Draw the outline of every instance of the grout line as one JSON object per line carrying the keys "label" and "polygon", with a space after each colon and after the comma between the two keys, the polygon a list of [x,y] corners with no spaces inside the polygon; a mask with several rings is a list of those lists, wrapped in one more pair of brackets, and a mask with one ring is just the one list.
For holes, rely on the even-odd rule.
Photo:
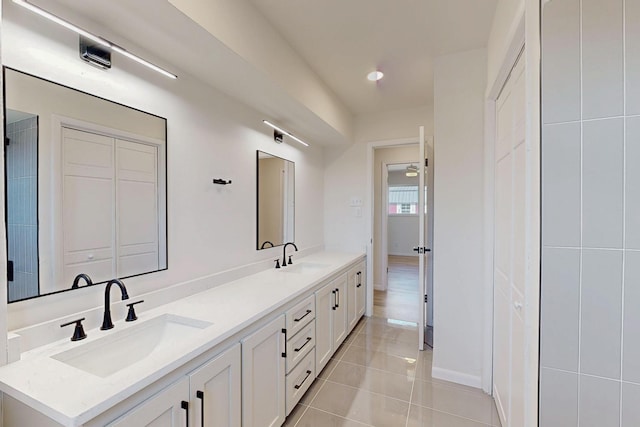
{"label": "grout line", "polygon": [[[301,421],[308,410],[309,408],[309,406],[298,403],[297,405],[300,405],[304,407],[302,414],[300,416],[296,422],[293,427],[297,427],[300,422]],[[286,423],[286,419],[285,417],[285,421]]]}
{"label": "grout line", "polygon": [[373,427],[371,424],[365,423],[351,418],[345,417],[335,413],[325,410],[313,407],[312,409],[328,414],[335,416],[342,419],[358,423],[359,424],[365,426]]}
{"label": "grout line", "polygon": [[581,380],[580,382],[582,335],[582,285],[583,277],[582,273],[583,263],[583,242],[584,222],[583,218],[584,204],[584,186],[583,182],[584,162],[584,80],[583,72],[584,68],[583,40],[584,36],[583,27],[583,0],[580,0],[579,7],[580,17],[579,15],[580,69],[580,233],[579,276],[578,324],[578,363],[577,368],[578,372],[577,379],[577,388],[576,392],[577,398],[577,419],[577,426],[580,426],[580,408],[581,404],[580,393]]}
{"label": "grout line", "polygon": [[[626,216],[627,200],[626,196],[627,184],[627,121],[626,117],[627,113],[627,85],[626,42],[626,0],[622,0],[622,41],[623,45],[622,49],[623,69],[623,124],[623,187],[622,191],[623,203],[623,215],[622,222],[623,242],[622,246],[626,249],[627,245],[626,238]],[[624,355],[624,326],[625,298],[626,252],[622,253],[622,277],[621,300],[621,309],[620,320],[621,324],[620,331],[620,369],[619,374],[621,381],[623,377]],[[619,394],[620,401],[619,404],[619,424],[622,425],[623,409],[623,382],[620,381]]]}
{"label": "grout line", "polygon": [[413,396],[414,391],[416,382],[417,380],[417,370],[418,366],[416,364],[416,375],[414,375],[412,383],[411,390],[409,398],[409,405],[407,411],[407,415],[405,423],[405,427],[408,427],[410,411],[411,411]]}

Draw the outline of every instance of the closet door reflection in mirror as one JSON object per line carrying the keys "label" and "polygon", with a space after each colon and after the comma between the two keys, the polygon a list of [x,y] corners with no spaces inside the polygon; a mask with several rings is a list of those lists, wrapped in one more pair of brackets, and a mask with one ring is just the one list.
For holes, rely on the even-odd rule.
{"label": "closet door reflection in mirror", "polygon": [[290,241],[294,241],[295,217],[295,163],[261,151],[257,151],[257,250],[266,249],[270,247],[278,246]]}
{"label": "closet door reflection in mirror", "polygon": [[5,68],[6,142],[5,146],[7,231],[9,271],[8,294],[10,302],[71,289],[74,278],[81,273],[89,275],[94,284],[117,278],[124,278],[167,269],[166,202],[166,120],[162,118],[20,72]]}

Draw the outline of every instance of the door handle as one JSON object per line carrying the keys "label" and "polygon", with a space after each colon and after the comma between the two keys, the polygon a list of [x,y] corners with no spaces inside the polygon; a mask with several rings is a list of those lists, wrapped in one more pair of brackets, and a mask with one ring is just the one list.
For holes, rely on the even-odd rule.
{"label": "door handle", "polygon": [[181,408],[185,410],[186,424],[187,427],[189,426],[189,403],[186,401],[181,401]]}
{"label": "door handle", "polygon": [[423,254],[427,252],[431,252],[431,250],[430,248],[422,247],[414,247],[413,250],[415,252],[419,252],[417,253]]}

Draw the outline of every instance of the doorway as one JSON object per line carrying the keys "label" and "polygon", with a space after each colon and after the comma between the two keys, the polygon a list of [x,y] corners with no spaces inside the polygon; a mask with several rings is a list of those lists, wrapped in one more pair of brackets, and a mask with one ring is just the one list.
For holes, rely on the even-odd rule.
{"label": "doorway", "polygon": [[[428,192],[424,191],[424,183],[433,182],[431,173],[427,169],[425,160],[428,152],[433,156],[433,147],[431,143],[418,143],[426,140],[422,128],[419,139],[375,142],[369,144],[368,158],[371,198],[371,245],[369,249],[369,258],[373,261],[369,264],[370,290],[367,314],[412,323],[419,328],[419,348],[424,349],[426,330],[427,320],[433,319],[429,314],[433,309],[426,304],[427,287],[432,289],[431,268],[427,268],[431,260],[431,244],[429,238],[432,234],[431,222],[422,212],[425,206]],[[407,198],[408,203],[403,203],[399,195],[390,194],[388,177],[389,173],[400,172],[406,175],[408,165],[418,170],[419,185],[417,205],[412,208],[412,201]],[[404,217],[398,216],[401,221],[407,220],[411,213],[417,218],[419,226],[403,238],[393,239],[398,236],[386,232],[394,228],[388,226],[389,216],[394,221],[394,214],[404,213]],[[401,188],[393,189],[395,181],[391,178],[391,192],[406,190]],[[429,305],[434,303],[431,297]]]}
{"label": "doorway", "polygon": [[418,303],[419,287],[419,269],[418,254],[413,251],[415,236],[419,233],[418,186],[418,175],[417,166],[419,158],[414,158],[414,163],[386,163],[385,158],[399,154],[397,150],[408,151],[403,148],[383,149],[376,153],[376,159],[382,159],[381,179],[379,195],[382,199],[380,204],[381,230],[380,254],[382,263],[381,288],[374,291],[374,315],[387,318],[415,323],[419,322],[419,307]]}

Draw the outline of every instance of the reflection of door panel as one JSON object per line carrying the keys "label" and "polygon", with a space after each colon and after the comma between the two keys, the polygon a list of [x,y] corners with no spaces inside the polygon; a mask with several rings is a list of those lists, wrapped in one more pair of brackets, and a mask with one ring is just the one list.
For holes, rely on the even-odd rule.
{"label": "reflection of door panel", "polygon": [[158,213],[158,154],[157,147],[63,127],[62,155],[63,173],[62,205],[63,231],[63,283],[70,283],[77,274],[86,273],[96,282],[159,270]]}
{"label": "reflection of door panel", "polygon": [[113,231],[114,217],[113,182],[114,177],[113,156],[113,139],[101,135],[65,128],[63,134],[62,158],[63,162],[63,244],[64,282],[69,284],[78,273],[87,273],[96,281],[108,280],[113,277]]}
{"label": "reflection of door panel", "polygon": [[159,269],[158,250],[158,218],[157,195],[157,147],[120,140],[117,140],[117,183],[116,198],[118,233],[117,239],[118,243],[117,272],[118,277],[128,276]]}

